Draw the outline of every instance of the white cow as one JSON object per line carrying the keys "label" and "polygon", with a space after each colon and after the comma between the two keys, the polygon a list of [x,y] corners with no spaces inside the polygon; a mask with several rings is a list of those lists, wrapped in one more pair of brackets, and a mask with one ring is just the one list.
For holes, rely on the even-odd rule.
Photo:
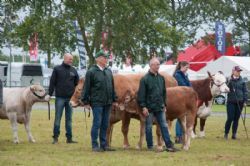
{"label": "white cow", "polygon": [[21,88],[3,88],[3,104],[1,108],[0,109],[0,119],[9,119],[11,123],[12,129],[13,131],[14,143],[19,144],[17,123],[24,123],[26,131],[28,136],[28,140],[31,142],[35,142],[35,140],[32,135],[30,129],[30,115],[33,104],[37,102],[44,102],[49,101],[50,97],[49,95],[46,95],[45,89],[40,85],[30,85],[32,86]]}

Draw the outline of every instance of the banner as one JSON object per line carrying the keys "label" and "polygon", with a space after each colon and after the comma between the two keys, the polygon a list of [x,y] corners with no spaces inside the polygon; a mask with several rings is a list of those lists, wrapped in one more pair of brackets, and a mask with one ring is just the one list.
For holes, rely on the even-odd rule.
{"label": "banner", "polygon": [[37,61],[38,59],[38,35],[39,34],[36,33],[32,34],[32,35],[29,40],[29,47],[30,61]]}
{"label": "banner", "polygon": [[224,24],[218,21],[217,20],[215,27],[215,35],[216,41],[215,45],[217,49],[221,54],[225,54],[226,50],[226,36]]}
{"label": "banner", "polygon": [[79,68],[80,70],[84,70],[85,73],[86,70],[86,54],[85,45],[83,39],[82,33],[79,26],[78,27],[77,21],[74,21],[74,25],[76,32],[77,41],[79,54]]}

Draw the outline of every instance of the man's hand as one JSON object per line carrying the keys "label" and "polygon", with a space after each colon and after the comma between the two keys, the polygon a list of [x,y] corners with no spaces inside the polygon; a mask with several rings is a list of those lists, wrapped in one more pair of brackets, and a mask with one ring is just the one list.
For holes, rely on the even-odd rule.
{"label": "man's hand", "polygon": [[146,118],[149,114],[148,109],[145,107],[143,109],[143,114]]}
{"label": "man's hand", "polygon": [[165,107],[164,106],[163,110],[166,114],[167,111],[167,108]]}
{"label": "man's hand", "polygon": [[91,106],[88,104],[83,106],[85,109],[91,110]]}
{"label": "man's hand", "polygon": [[118,105],[118,102],[114,102],[111,104],[115,107],[118,107],[119,103]]}

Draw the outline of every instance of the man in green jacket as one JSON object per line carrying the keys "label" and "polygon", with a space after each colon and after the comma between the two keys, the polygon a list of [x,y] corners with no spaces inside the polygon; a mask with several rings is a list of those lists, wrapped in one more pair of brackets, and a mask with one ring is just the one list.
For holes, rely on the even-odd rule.
{"label": "man in green jacket", "polygon": [[138,103],[142,109],[144,117],[145,115],[146,117],[146,126],[145,124],[146,130],[145,128],[146,134],[146,140],[148,149],[153,149],[153,143],[152,128],[153,118],[155,117],[160,127],[163,139],[165,143],[166,147],[166,151],[170,152],[174,152],[178,150],[173,146],[172,140],[171,142],[170,138],[165,117],[166,107],[166,92],[165,81],[164,77],[159,74],[158,72],[160,65],[160,61],[156,58],[152,58],[150,61],[150,69],[146,75],[140,80],[140,84],[138,94]]}
{"label": "man in green jacket", "polygon": [[[91,135],[92,149],[94,152],[113,151],[113,149],[108,148],[107,145],[106,134],[108,126],[112,103],[116,101],[116,96],[114,88],[114,83],[113,76],[111,70],[106,67],[108,58],[108,56],[101,50],[95,55],[96,65],[92,66],[87,72],[85,77],[85,81],[82,94],[81,99],[87,109],[88,108],[92,107],[93,117],[93,121],[91,131]],[[97,141],[98,137],[100,142]]]}

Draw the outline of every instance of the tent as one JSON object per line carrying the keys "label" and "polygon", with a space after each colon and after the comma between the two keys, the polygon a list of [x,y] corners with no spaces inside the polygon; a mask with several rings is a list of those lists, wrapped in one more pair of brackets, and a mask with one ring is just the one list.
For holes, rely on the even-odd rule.
{"label": "tent", "polygon": [[219,71],[221,71],[226,75],[224,76],[229,77],[230,76],[232,72],[232,68],[235,66],[241,66],[239,67],[243,70],[241,73],[242,76],[248,78],[249,81],[250,79],[250,57],[231,56],[230,56],[222,56],[222,57],[218,59],[215,61],[208,63],[207,66],[206,66],[197,72],[200,77],[206,75],[208,70],[210,73],[215,73]]}
{"label": "tent", "polygon": [[[178,60],[176,61],[186,61],[190,63],[190,68],[195,71],[197,71],[204,67],[207,63],[215,60],[221,57],[223,55],[219,52],[218,52],[214,44],[215,36],[213,33],[212,35],[208,35],[204,37],[195,43],[196,44],[191,45],[186,49],[178,54]],[[226,51],[224,55],[231,56],[238,54],[239,54],[239,48],[232,45],[231,36],[230,32],[225,35],[227,36],[227,40],[228,46],[226,47]]]}
{"label": "tent", "polygon": [[[139,64],[135,65],[131,71],[120,69],[115,73],[124,74],[130,74],[141,73],[145,73],[149,70],[149,66],[148,64],[142,67],[142,65],[137,65]],[[165,72],[169,74],[169,75],[173,75],[173,73],[176,67],[176,65],[160,65],[159,73],[160,72]],[[198,79],[197,74],[198,73],[190,69],[188,69],[187,73],[190,80],[194,80]]]}

